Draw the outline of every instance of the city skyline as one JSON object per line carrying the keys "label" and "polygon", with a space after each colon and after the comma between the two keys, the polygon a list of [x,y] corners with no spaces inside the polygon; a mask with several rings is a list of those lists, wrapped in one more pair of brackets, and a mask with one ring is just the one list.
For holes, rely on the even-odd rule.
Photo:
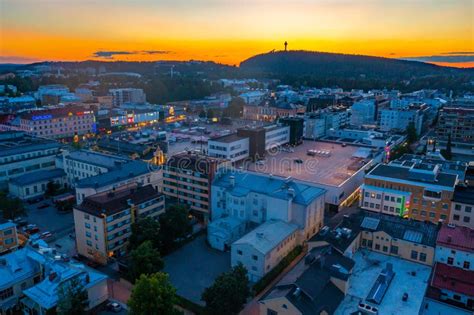
{"label": "city skyline", "polygon": [[474,67],[474,45],[473,2],[468,0],[444,1],[394,1],[390,0],[370,1],[297,1],[290,5],[284,1],[276,0],[234,1],[221,0],[171,1],[49,1],[35,2],[27,0],[17,1],[3,0],[1,4],[0,63],[29,63],[39,61],[67,61],[100,60],[106,61],[209,60],[226,64],[237,65],[246,58],[275,49],[282,50],[284,41],[288,41],[290,50],[306,50],[378,56],[391,58],[419,60],[449,66]]}

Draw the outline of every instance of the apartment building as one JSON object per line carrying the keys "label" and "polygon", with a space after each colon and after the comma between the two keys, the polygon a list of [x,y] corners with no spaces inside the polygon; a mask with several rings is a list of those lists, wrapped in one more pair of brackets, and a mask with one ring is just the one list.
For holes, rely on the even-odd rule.
{"label": "apartment building", "polygon": [[422,108],[410,108],[396,109],[388,108],[380,109],[379,112],[380,118],[379,122],[380,126],[380,130],[385,131],[405,131],[410,124],[412,123],[414,126],[417,134],[420,135],[422,131],[424,118]]}
{"label": "apartment building", "polygon": [[326,314],[334,314],[346,295],[348,294],[349,283],[355,263],[352,259],[342,255],[329,246],[321,249],[317,248],[310,251],[305,258],[300,260],[290,271],[259,299],[259,314],[303,315]]}
{"label": "apartment building", "polygon": [[12,223],[12,222],[1,219],[0,220],[0,255],[2,255],[6,252],[13,250],[17,248],[19,244],[16,226],[16,224]]}
{"label": "apartment building", "polygon": [[134,185],[129,186],[96,194],[85,198],[81,204],[74,207],[74,220],[76,239],[76,244],[78,253],[102,264],[106,264],[110,257],[120,257],[126,254],[127,250],[128,240],[131,234],[131,225],[140,218],[149,217],[156,218],[165,211],[165,203],[164,196],[160,193],[151,185],[142,186]]}
{"label": "apartment building", "polygon": [[382,254],[401,258],[410,261],[430,266],[434,265],[435,257],[435,251],[438,229],[438,225],[431,223],[405,219],[400,217],[380,213],[376,213],[369,211],[362,210],[344,218],[340,224],[333,229],[326,227],[320,233],[316,235],[308,241],[309,249],[319,247],[330,245],[336,250],[348,257],[352,257],[358,250],[362,248]]}
{"label": "apartment building", "polygon": [[40,170],[50,170],[55,168],[55,156],[60,153],[61,145],[54,141],[30,136],[24,132],[20,131],[9,131],[0,133],[0,185],[6,187],[9,179]]}
{"label": "apartment building", "polygon": [[396,165],[389,165],[379,164],[374,168],[365,176],[364,183],[361,189],[361,194],[359,203],[360,207],[371,211],[423,221],[429,221],[435,223],[440,221],[449,222],[453,194],[458,180],[458,175],[441,172],[438,164],[421,163],[414,163],[411,167],[407,167]]}
{"label": "apartment building", "polygon": [[376,115],[377,111],[376,101],[373,99],[369,99],[365,100],[362,100],[354,103],[351,107],[350,112],[351,110],[350,124],[355,126],[370,125],[375,124]]}
{"label": "apartment building", "polygon": [[474,230],[474,186],[458,185],[455,189],[452,201],[451,213],[450,214],[450,223],[457,225],[467,227]]}
{"label": "apartment building", "polygon": [[78,264],[58,257],[55,249],[47,247],[43,241],[41,245],[27,246],[0,257],[0,313],[5,314],[16,314],[20,312],[26,314],[49,314],[56,313],[58,298],[58,287],[69,282],[73,279],[79,281],[86,289],[88,302],[85,310],[90,310],[105,302],[108,298],[107,276],[82,264]]}
{"label": "apartment building", "polygon": [[269,220],[259,226],[231,244],[231,265],[234,266],[241,264],[248,270],[248,276],[250,281],[255,282],[260,279],[271,270],[299,244],[298,229],[298,225],[278,220]]}
{"label": "apartment building", "polygon": [[85,110],[81,107],[77,106],[68,106],[59,108],[36,111],[32,111],[28,113],[20,115],[18,123],[20,129],[30,134],[38,137],[54,139],[67,138],[71,138],[77,135],[84,135],[96,132],[96,123],[93,111]]}
{"label": "apartment building", "polygon": [[425,296],[424,303],[421,314],[427,315],[442,314],[472,314],[474,310],[474,230],[467,227],[458,226],[451,224],[441,226],[439,231],[436,246],[436,262],[431,277],[428,289]]}
{"label": "apartment building", "polygon": [[270,125],[272,126],[268,126],[264,127],[265,131],[265,150],[268,150],[289,143],[290,139],[290,126],[289,126]]}
{"label": "apartment building", "polygon": [[449,137],[451,138],[452,148],[452,152],[455,153],[465,155],[474,155],[474,108],[470,107],[454,106],[457,104],[454,104],[443,107],[439,112],[439,117],[436,129],[436,146],[438,149],[445,148]]}
{"label": "apartment building", "polygon": [[179,202],[179,203],[189,205],[191,213],[204,222],[208,222],[210,211],[211,187],[215,174],[219,167],[226,165],[225,161],[216,158],[212,158],[194,153],[183,152],[169,158],[163,168],[163,194],[167,197]]}
{"label": "apartment building", "polygon": [[131,161],[130,159],[120,156],[101,153],[89,150],[78,150],[74,151],[64,151],[62,155],[62,164],[67,177],[68,181],[71,186],[75,186],[77,182],[83,179],[93,177],[119,168],[123,165]]}
{"label": "apartment building", "polygon": [[129,103],[135,103],[142,104],[146,102],[146,95],[142,89],[132,88],[121,88],[119,89],[110,89],[108,93],[112,95],[112,103],[114,107],[120,107],[124,104]]}
{"label": "apartment building", "polygon": [[250,172],[240,172],[222,171],[217,174],[212,185],[211,210],[211,221],[208,227],[208,238],[210,244],[219,244],[219,248],[229,248],[235,239],[242,236],[229,233],[217,233],[220,229],[215,229],[215,225],[222,229],[226,226],[220,224],[221,220],[226,220],[229,216],[240,221],[229,225],[228,229],[233,230],[233,225],[238,227],[242,224],[247,227],[259,225],[271,220],[278,220],[297,225],[297,245],[301,243],[319,231],[323,224],[325,190],[295,181],[290,178],[284,178],[258,174]]}

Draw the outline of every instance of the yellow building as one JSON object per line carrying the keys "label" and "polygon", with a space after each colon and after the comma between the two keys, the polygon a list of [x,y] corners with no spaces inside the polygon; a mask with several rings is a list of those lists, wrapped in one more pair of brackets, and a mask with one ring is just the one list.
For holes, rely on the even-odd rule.
{"label": "yellow building", "polygon": [[19,242],[18,241],[18,237],[17,233],[16,224],[13,223],[8,221],[4,221],[6,222],[0,222],[0,255],[6,252],[14,249],[18,247]]}
{"label": "yellow building", "polygon": [[414,163],[409,167],[405,166],[389,165],[379,164],[366,175],[364,180],[364,184],[361,189],[360,204],[361,208],[372,211],[381,213],[435,223],[442,221],[449,222],[451,207],[451,202],[458,179],[458,175],[441,172],[439,165],[426,163]]}

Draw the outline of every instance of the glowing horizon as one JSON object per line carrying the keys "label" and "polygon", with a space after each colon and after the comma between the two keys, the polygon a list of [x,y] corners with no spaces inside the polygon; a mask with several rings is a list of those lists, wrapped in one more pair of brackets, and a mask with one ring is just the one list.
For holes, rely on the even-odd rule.
{"label": "glowing horizon", "polygon": [[165,0],[157,1],[147,0],[63,1],[45,0],[40,3],[30,0],[1,0],[0,5],[0,63],[29,63],[39,61],[76,61],[91,60],[114,61],[200,60],[236,65],[247,58],[260,53],[282,49],[284,40],[288,41],[290,50],[305,50],[376,56],[401,59],[419,57],[424,61],[446,66],[474,67],[474,5],[472,0],[435,1],[381,0],[352,1],[346,0],[298,0],[291,4],[281,0]]}

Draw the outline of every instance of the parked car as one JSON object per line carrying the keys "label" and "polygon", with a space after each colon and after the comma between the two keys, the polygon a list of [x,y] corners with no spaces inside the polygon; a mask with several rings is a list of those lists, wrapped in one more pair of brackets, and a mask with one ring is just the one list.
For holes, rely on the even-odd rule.
{"label": "parked car", "polygon": [[47,231],[45,232],[44,232],[40,234],[40,238],[44,239],[48,238],[52,236],[52,233],[48,231]]}
{"label": "parked car", "polygon": [[110,302],[107,304],[107,308],[108,310],[113,312],[116,313],[120,312],[123,308],[122,307],[119,303],[115,302]]}
{"label": "parked car", "polygon": [[43,209],[49,207],[49,204],[45,203],[40,204],[37,208],[38,209]]}

